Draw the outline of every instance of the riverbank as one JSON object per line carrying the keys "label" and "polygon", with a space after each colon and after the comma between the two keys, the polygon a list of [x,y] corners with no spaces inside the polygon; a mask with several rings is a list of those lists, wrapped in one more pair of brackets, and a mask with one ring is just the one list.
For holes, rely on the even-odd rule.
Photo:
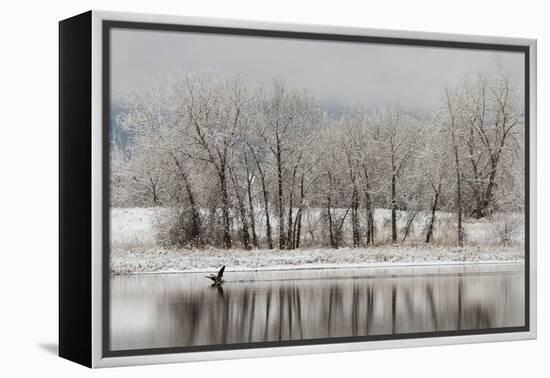
{"label": "riverbank", "polygon": [[132,248],[113,246],[111,253],[110,270],[112,274],[166,273],[187,272],[213,272],[226,264],[228,271],[313,269],[400,266],[503,263],[524,262],[524,254],[521,246],[514,246],[451,247],[415,246],[384,246],[372,248],[349,248],[331,249],[325,248],[286,250],[246,250],[238,249],[226,250],[214,248],[196,249],[167,249],[155,247],[139,248]]}

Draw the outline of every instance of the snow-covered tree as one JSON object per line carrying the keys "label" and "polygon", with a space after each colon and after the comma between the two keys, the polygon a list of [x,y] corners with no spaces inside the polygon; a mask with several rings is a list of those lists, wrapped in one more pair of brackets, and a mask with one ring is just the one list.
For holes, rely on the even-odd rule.
{"label": "snow-covered tree", "polygon": [[[421,241],[433,243],[441,211],[453,213],[452,227],[456,227],[456,243],[462,246],[466,242],[464,224],[469,219],[489,216],[498,211],[522,211],[524,206],[524,180],[523,111],[517,91],[507,73],[501,70],[493,76],[481,76],[444,89],[440,106],[433,114],[421,114],[404,106],[393,105],[380,109],[349,105],[340,113],[327,113],[305,89],[292,87],[282,81],[275,81],[267,86],[255,84],[245,76],[208,72],[183,72],[126,93],[116,123],[129,140],[112,139],[111,152],[111,203],[117,207],[163,207],[176,210],[177,216],[170,232],[172,242],[181,245],[289,249],[322,244],[336,248],[343,245],[355,247],[412,241],[419,214],[427,214],[422,227]],[[389,209],[390,218],[376,222],[375,209]]]}

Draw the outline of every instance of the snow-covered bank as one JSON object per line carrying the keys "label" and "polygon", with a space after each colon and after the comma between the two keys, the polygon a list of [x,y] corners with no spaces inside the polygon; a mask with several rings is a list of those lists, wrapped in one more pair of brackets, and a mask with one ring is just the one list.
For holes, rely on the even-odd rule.
{"label": "snow-covered bank", "polygon": [[497,247],[473,247],[461,248],[414,246],[389,246],[370,248],[312,249],[282,250],[225,250],[212,248],[187,250],[183,249],[164,249],[157,247],[127,249],[114,246],[111,252],[111,273],[116,274],[198,271],[214,271],[224,264],[232,271],[253,270],[312,269],[343,267],[358,267],[396,265],[454,264],[461,263],[518,262],[523,261],[524,255],[521,246]]}
{"label": "snow-covered bank", "polygon": [[[169,213],[170,209],[164,208],[111,209],[111,273],[118,274],[191,271],[214,271],[224,264],[228,270],[300,269],[373,266],[407,264],[412,265],[523,261],[523,230],[520,226],[513,232],[509,232],[510,242],[507,246],[501,245],[503,220],[497,216],[487,219],[476,220],[470,219],[465,223],[466,245],[462,248],[454,247],[444,243],[424,244],[425,226],[428,220],[427,215],[423,213],[416,216],[406,244],[393,245],[383,238],[390,233],[385,225],[390,221],[390,211],[378,208],[375,212],[375,227],[378,233],[375,239],[379,245],[368,248],[304,248],[293,250],[270,250],[262,249],[249,251],[240,249],[225,250],[216,248],[194,249],[190,250],[163,247],[157,240],[159,226]],[[439,222],[436,228],[436,241],[444,241],[447,233],[453,238],[455,231],[452,213],[437,212]],[[320,210],[311,208],[304,222],[305,230],[319,228]],[[398,224],[400,228],[410,215],[401,211]],[[508,214],[507,217],[522,225],[519,214]],[[259,238],[263,238],[261,221],[257,225]],[[346,228],[346,235],[351,235],[351,230]],[[307,236],[304,236],[304,245],[308,244]]]}

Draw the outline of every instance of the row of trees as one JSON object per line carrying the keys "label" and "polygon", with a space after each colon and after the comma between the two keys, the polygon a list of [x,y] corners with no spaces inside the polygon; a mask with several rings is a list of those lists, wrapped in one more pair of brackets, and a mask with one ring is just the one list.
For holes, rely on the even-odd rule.
{"label": "row of trees", "polygon": [[[211,73],[184,73],[128,95],[116,124],[127,133],[129,141],[123,144],[113,138],[111,157],[111,206],[160,206],[178,209],[178,216],[171,229],[171,241],[180,245],[219,245],[230,249],[237,243],[246,248],[299,248],[304,239],[303,217],[315,210],[327,225],[323,239],[310,234],[309,240],[335,247],[347,243],[355,247],[376,244],[374,209],[391,208],[391,243],[404,242],[417,212],[429,212],[424,241],[430,243],[433,239],[437,210],[456,213],[456,244],[464,244],[463,221],[465,217],[483,218],[497,211],[521,211],[523,207],[523,113],[514,88],[507,74],[499,70],[493,78],[480,76],[474,81],[465,80],[455,87],[444,90],[440,109],[435,114],[420,115],[395,104],[379,111],[350,106],[338,115],[326,113],[308,92],[276,80],[270,87],[253,86],[242,76],[229,77]],[[403,232],[397,229],[398,210],[407,210],[411,215]],[[344,224],[350,225],[351,237],[347,242]]]}

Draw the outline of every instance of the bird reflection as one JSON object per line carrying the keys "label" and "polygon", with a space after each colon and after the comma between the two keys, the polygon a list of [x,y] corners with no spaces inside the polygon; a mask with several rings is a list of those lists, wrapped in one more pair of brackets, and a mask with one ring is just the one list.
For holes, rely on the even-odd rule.
{"label": "bird reflection", "polygon": [[215,283],[210,285],[211,288],[216,288],[218,294],[223,297],[224,293],[222,286],[218,284]]}

